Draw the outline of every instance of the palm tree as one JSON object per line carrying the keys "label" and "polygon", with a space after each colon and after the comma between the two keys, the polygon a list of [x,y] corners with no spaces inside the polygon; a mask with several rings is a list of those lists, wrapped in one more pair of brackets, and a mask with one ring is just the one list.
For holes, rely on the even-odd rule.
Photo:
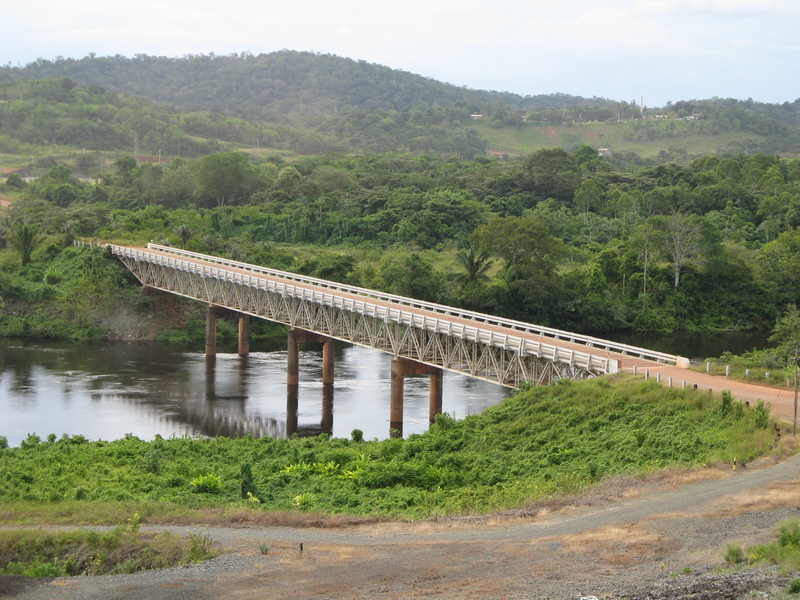
{"label": "palm tree", "polygon": [[193,237],[194,231],[188,225],[184,224],[179,224],[174,230],[174,232],[180,239],[184,249],[189,239]]}
{"label": "palm tree", "polygon": [[476,282],[481,280],[488,279],[487,272],[494,262],[489,259],[489,253],[484,251],[477,251],[474,247],[470,247],[466,250],[462,250],[457,254],[457,258],[462,267],[464,268],[465,272],[458,275],[457,280],[467,282]]}
{"label": "palm tree", "polygon": [[13,225],[8,233],[8,239],[10,246],[19,253],[22,266],[28,264],[31,260],[32,254],[35,249],[43,239],[36,226],[20,221]]}
{"label": "palm tree", "polygon": [[201,241],[206,247],[209,253],[213,254],[222,247],[222,241],[218,235],[212,234],[207,234],[202,237]]}

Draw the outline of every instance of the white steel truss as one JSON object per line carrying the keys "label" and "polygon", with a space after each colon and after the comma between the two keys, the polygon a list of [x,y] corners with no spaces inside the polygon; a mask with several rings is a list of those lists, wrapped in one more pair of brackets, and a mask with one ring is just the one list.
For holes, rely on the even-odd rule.
{"label": "white steel truss", "polygon": [[378,292],[356,295],[330,282],[289,280],[272,277],[261,268],[240,263],[220,264],[225,259],[192,253],[190,257],[172,256],[156,245],[148,250],[111,245],[112,250],[144,285],[235,311],[388,353],[397,358],[405,358],[509,387],[518,387],[524,382],[535,385],[547,384],[556,379],[577,379],[617,372],[619,364],[606,356],[566,349],[526,338],[517,327],[506,327],[496,324],[488,314],[485,321],[465,320],[459,309],[451,308],[452,314],[418,308],[410,298],[406,304],[387,302],[385,296]]}

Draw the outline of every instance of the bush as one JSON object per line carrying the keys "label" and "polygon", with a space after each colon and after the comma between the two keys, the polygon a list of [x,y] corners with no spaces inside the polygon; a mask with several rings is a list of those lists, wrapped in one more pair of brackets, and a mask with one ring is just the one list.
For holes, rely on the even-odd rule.
{"label": "bush", "polygon": [[198,493],[216,494],[220,492],[222,487],[222,480],[220,476],[212,473],[198,476],[191,480],[190,485],[193,492]]}
{"label": "bush", "polygon": [[769,424],[769,407],[765,405],[763,401],[759,400],[754,410],[754,424],[757,429],[766,429]]}
{"label": "bush", "polygon": [[725,562],[732,565],[740,564],[745,562],[745,554],[742,546],[735,544],[729,544],[726,549],[724,556]]}
{"label": "bush", "polygon": [[800,547],[800,521],[796,520],[790,520],[781,524],[778,539],[779,544],[783,547]]}

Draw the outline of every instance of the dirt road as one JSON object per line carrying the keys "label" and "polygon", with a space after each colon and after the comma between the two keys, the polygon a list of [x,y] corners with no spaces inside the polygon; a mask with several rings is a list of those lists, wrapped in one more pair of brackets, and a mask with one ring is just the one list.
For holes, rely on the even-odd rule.
{"label": "dirt road", "polygon": [[[409,524],[378,524],[342,529],[247,528],[164,528],[173,531],[206,533],[227,549],[221,556],[204,564],[126,576],[32,580],[0,577],[0,596],[41,600],[170,600],[218,598],[342,599],[471,598],[515,599],[599,597],[679,597],[694,585],[704,590],[747,590],[786,584],[775,572],[753,571],[728,576],[711,573],[724,564],[723,555],[728,543],[750,544],[774,539],[774,526],[783,519],[800,514],[800,455],[786,461],[766,468],[717,472],[714,479],[684,483],[658,484],[652,487],[608,485],[581,507],[564,509],[528,518],[501,518]],[[704,597],[739,597],[709,594]]]}

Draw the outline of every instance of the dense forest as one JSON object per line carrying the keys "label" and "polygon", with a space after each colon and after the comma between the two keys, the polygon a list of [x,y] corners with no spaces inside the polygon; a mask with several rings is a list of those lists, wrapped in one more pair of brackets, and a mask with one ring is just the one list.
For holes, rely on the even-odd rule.
{"label": "dense forest", "polygon": [[[78,238],[136,243],[156,241],[401,294],[578,331],[601,333],[631,328],[640,331],[770,328],[784,308],[800,299],[800,160],[763,155],[702,158],[685,165],[675,163],[624,170],[617,169],[586,145],[573,153],[557,148],[537,150],[520,161],[501,161],[480,157],[467,161],[393,154],[361,156],[329,154],[284,163],[277,159],[259,161],[240,152],[220,152],[192,160],[176,159],[167,164],[138,163],[133,157],[120,157],[95,184],[79,180],[67,164],[58,164],[32,183],[12,174],[4,186],[17,197],[4,228],[0,295],[6,299],[6,334],[24,326],[24,315],[62,294],[56,286],[75,279],[70,270],[90,267],[99,278],[103,270],[85,256],[79,268],[69,262],[88,249],[65,248]],[[25,258],[21,239],[42,240]]]}
{"label": "dense forest", "polygon": [[[800,170],[797,102],[780,106],[721,99],[682,102],[649,111],[632,103],[554,95],[530,97],[462,89],[376,65],[312,53],[283,52],[266,55],[201,56],[169,59],[148,56],[42,60],[22,68],[0,67],[0,157],[7,175],[0,194],[9,208],[0,228],[0,334],[56,337],[108,337],[97,309],[123,303],[136,310],[135,287],[117,264],[91,248],[71,248],[76,241],[159,242],[580,332],[770,329],[786,308],[800,300]],[[657,157],[599,151],[598,146],[573,141],[513,155],[487,156],[488,138],[571,122],[568,132],[587,119],[611,126],[622,137],[663,144]],[[717,152],[693,155],[672,144],[690,138],[727,141]],[[81,306],[69,299],[76,285],[95,290],[100,301]]]}
{"label": "dense forest", "polygon": [[582,105],[614,107],[614,101],[600,98],[589,99],[561,94],[529,96],[469,89],[439,82],[432,79],[379,65],[328,54],[284,50],[267,54],[193,55],[177,58],[138,55],[133,58],[88,56],[81,59],[39,60],[24,67],[0,67],[0,81],[52,78],[69,78],[83,85],[96,84],[115,92],[132,94],[196,110],[215,111],[242,117],[257,117],[272,121],[270,112],[327,115],[343,109],[362,110],[376,108],[401,112],[421,105],[460,106],[476,113],[496,105],[508,106],[512,111],[569,107]]}
{"label": "dense forest", "polygon": [[[23,67],[0,66],[1,136],[38,143],[79,145],[91,149],[125,148],[129,152],[194,156],[219,150],[215,143],[225,141],[257,148],[274,148],[310,155],[327,152],[406,152],[470,158],[486,154],[489,147],[504,145],[503,131],[536,131],[545,126],[609,124],[620,131],[607,139],[638,149],[654,141],[664,147],[662,159],[681,158],[681,152],[697,157],[708,146],[725,153],[800,153],[800,100],[779,105],[719,98],[678,102],[662,107],[645,107],[640,102],[578,97],[561,94],[524,96],[463,88],[367,62],[308,52],[283,51],[266,54],[201,55],[173,58],[139,55],[132,58],[87,56],[81,59],[39,60]],[[573,151],[592,136],[607,134],[585,131],[566,148]]]}

